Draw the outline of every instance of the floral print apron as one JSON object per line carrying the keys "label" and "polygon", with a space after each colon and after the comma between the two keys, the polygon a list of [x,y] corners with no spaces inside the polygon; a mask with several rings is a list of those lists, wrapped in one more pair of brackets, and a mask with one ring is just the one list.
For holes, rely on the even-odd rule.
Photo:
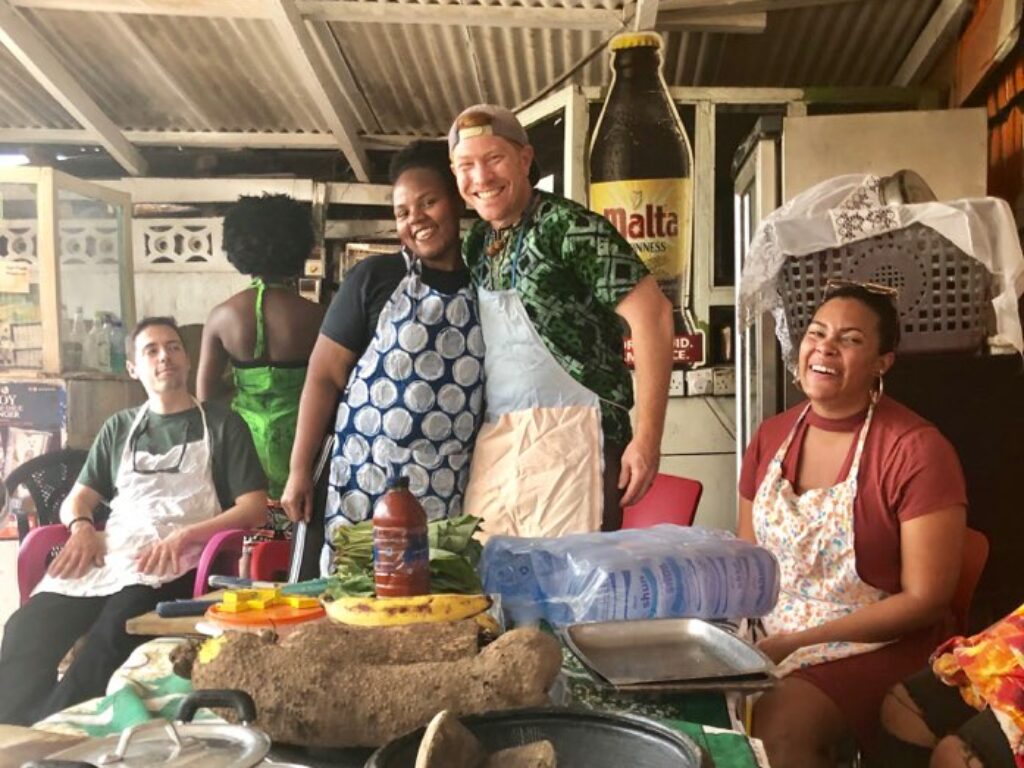
{"label": "floral print apron", "polygon": [[[783,474],[783,461],[800,425],[806,416],[809,404],[801,414],[771,462],[753,503],[753,521],[757,542],[771,551],[779,561],[781,581],[778,604],[763,622],[768,635],[795,632],[830,622],[887,597],[887,593],[862,581],[856,570],[854,527],[854,502],[857,494],[858,472],[874,409],[872,404],[858,436],[853,461],[846,479],[838,484],[797,494]],[[781,676],[797,669],[866,653],[888,644],[836,641],[800,648],[778,664],[777,673]]]}

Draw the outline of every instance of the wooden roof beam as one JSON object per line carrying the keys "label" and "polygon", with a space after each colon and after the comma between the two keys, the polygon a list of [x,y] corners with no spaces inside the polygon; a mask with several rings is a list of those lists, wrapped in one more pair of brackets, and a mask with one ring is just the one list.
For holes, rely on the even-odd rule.
{"label": "wooden roof beam", "polygon": [[132,175],[146,175],[147,163],[135,147],[129,142],[121,131],[77,81],[36,31],[6,0],[0,0],[0,41],[53,98],[84,127],[94,134],[113,159]]}
{"label": "wooden roof beam", "polygon": [[[135,146],[152,146],[221,149],[254,149],[258,150],[283,149],[337,150],[337,141],[331,133],[235,131],[224,132],[164,130],[125,130],[124,136]],[[68,145],[91,146],[100,144],[99,139],[91,132],[81,128],[65,129],[41,128],[0,128],[0,145]],[[416,140],[444,138],[439,136],[429,135],[367,133],[361,135],[361,142],[367,149],[397,150]]]}
{"label": "wooden roof beam", "polygon": [[808,8],[854,3],[862,3],[864,0],[661,0],[660,6],[661,10],[698,11],[702,13],[719,15],[744,14]]}
{"label": "wooden roof beam", "polygon": [[905,87],[918,83],[928,72],[938,57],[955,38],[972,7],[972,0],[943,0],[933,14],[899,67],[892,80],[891,85]]}
{"label": "wooden roof beam", "polygon": [[306,21],[291,0],[268,0],[264,4],[282,41],[282,50],[289,59],[299,76],[302,83],[315,102],[358,180],[369,181],[369,164],[365,149],[360,142],[357,126],[345,97],[337,87],[336,83],[327,77],[322,62],[317,61],[317,45],[306,26]]}

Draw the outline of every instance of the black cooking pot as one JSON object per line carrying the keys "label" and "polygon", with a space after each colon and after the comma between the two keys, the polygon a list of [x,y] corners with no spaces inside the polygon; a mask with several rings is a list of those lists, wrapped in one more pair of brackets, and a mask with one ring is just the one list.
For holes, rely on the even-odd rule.
{"label": "black cooking pot", "polygon": [[[560,768],[622,768],[626,766],[642,766],[646,768],[706,768],[710,765],[700,749],[691,739],[652,720],[638,716],[577,709],[551,708],[530,708],[459,718],[490,752],[545,739],[553,743]],[[414,768],[417,754],[425,729],[421,728],[389,743],[373,753],[364,768]]]}

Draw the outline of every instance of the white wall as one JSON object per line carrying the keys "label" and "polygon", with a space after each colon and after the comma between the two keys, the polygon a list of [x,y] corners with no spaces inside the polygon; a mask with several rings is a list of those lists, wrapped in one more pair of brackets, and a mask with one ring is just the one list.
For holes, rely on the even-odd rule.
{"label": "white wall", "polygon": [[154,315],[172,315],[181,326],[192,323],[204,323],[211,308],[246,286],[250,279],[235,272],[137,272],[135,278],[136,318]]}
{"label": "white wall", "polygon": [[988,139],[986,111],[977,109],[852,114],[785,118],[783,132],[783,198],[788,200],[817,183],[839,175],[854,173],[889,175],[901,169],[911,169],[919,173],[941,200],[981,196],[986,194]]}
{"label": "white wall", "polygon": [[694,523],[706,527],[735,531],[738,503],[737,499],[735,404],[735,397],[670,397],[666,413],[666,422],[661,448],[660,472],[695,479],[703,484],[703,492]]}

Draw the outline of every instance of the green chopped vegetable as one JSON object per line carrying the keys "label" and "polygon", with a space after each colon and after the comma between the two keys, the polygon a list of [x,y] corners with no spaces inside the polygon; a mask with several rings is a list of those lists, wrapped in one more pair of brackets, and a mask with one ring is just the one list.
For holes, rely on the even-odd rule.
{"label": "green chopped vegetable", "polygon": [[[480,519],[470,514],[428,523],[428,534],[431,586],[432,593],[479,594],[482,590],[482,584],[476,570],[482,551],[482,545],[473,537],[480,526]],[[336,571],[328,580],[326,594],[334,600],[342,596],[370,596],[374,595],[372,528],[372,521],[368,520],[353,526],[344,526],[338,529],[334,537]]]}

